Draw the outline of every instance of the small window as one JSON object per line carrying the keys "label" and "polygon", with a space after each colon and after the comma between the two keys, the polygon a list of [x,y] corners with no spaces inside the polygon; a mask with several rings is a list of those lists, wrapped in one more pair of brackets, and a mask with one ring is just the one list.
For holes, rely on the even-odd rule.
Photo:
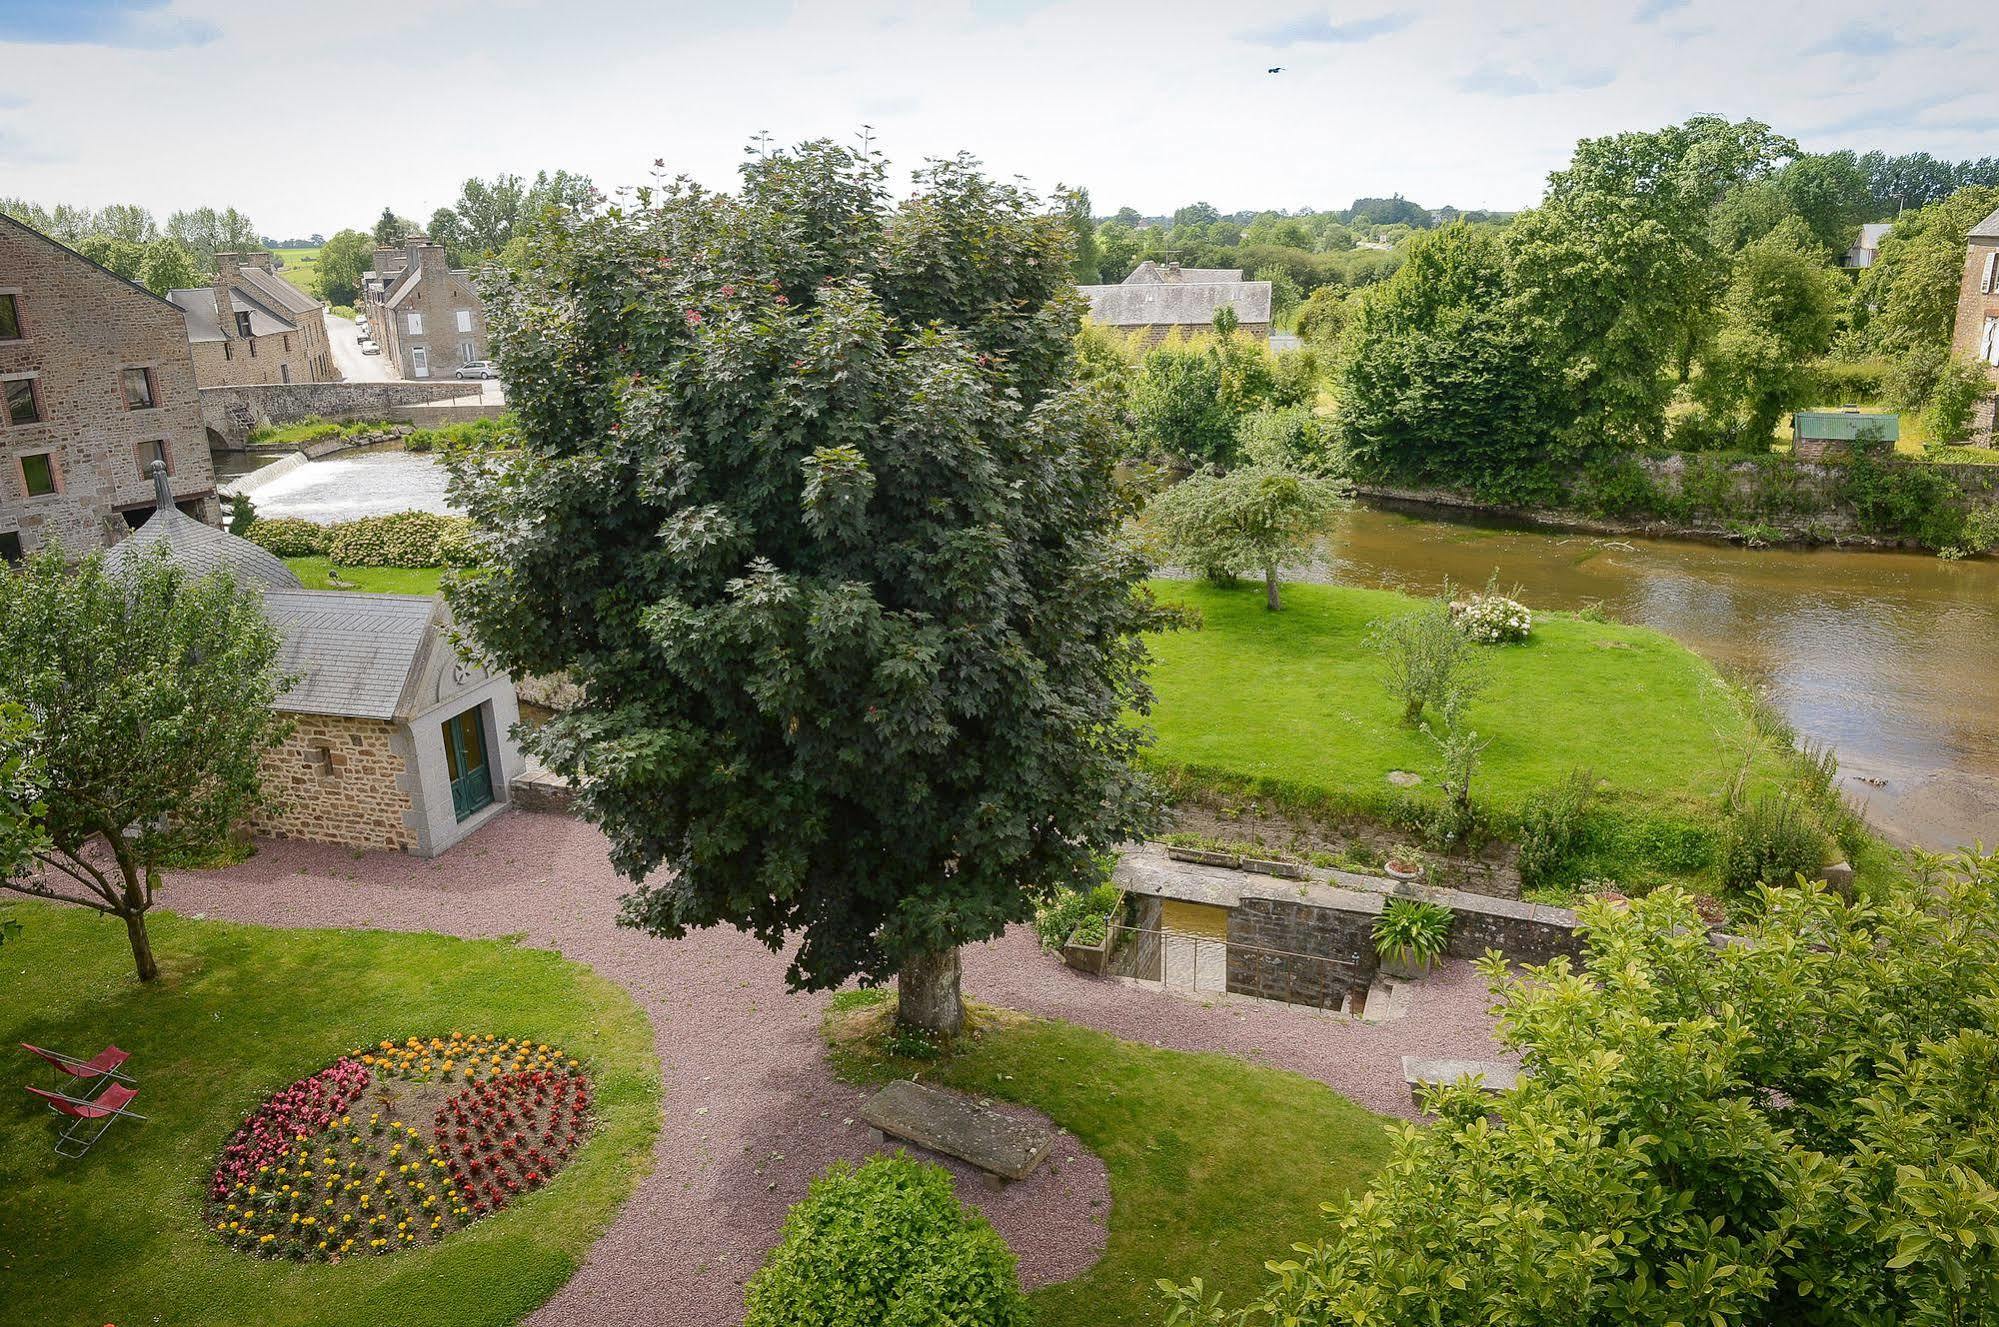
{"label": "small window", "polygon": [[284,353],[289,354],[291,351],[291,339],[289,334],[283,334],[282,341]]}
{"label": "small window", "polygon": [[225,340],[223,344],[225,360],[229,360],[233,359],[233,348],[231,342]]}
{"label": "small window", "polygon": [[459,343],[459,351],[462,363],[468,365],[477,361],[476,345],[472,341],[466,340]]}
{"label": "small window", "polygon": [[419,312],[411,312],[406,315],[406,325],[408,333],[412,335],[421,335],[423,331],[422,317]]}
{"label": "small window", "polygon": [[17,532],[0,532],[0,561],[11,563],[19,563],[24,556],[22,543]]}
{"label": "small window", "polygon": [[290,383],[291,379],[290,367],[288,363],[280,363],[281,382],[286,383]]}
{"label": "small window", "polygon": [[8,379],[4,384],[4,396],[6,423],[17,426],[41,422],[42,416],[36,383],[33,378]]}
{"label": "small window", "polygon": [[1984,323],[1981,356],[1988,364],[1999,366],[1999,317],[1988,317]]}
{"label": "small window", "polygon": [[248,312],[238,311],[234,314],[238,335],[245,338],[252,337],[251,322],[251,316]]}
{"label": "small window", "polygon": [[1999,285],[1999,250],[1987,255],[1981,288],[1981,293],[1991,294]]}
{"label": "small window", "polygon": [[19,313],[18,296],[13,294],[0,294],[0,341],[22,339],[23,335]]}
{"label": "small window", "polygon": [[456,330],[461,333],[469,333],[472,329],[472,315],[470,310],[456,310]]}
{"label": "small window", "polygon": [[417,378],[424,378],[429,376],[426,348],[421,346],[411,347],[411,353],[412,375]]}
{"label": "small window", "polygon": [[20,456],[19,462],[24,490],[29,497],[49,495],[58,492],[59,485],[53,453],[38,453]]}
{"label": "small window", "polygon": [[151,467],[155,461],[165,464],[170,475],[172,471],[172,460],[168,443],[162,439],[137,443],[135,453],[139,474],[144,478],[150,479],[152,472]]}
{"label": "small window", "polygon": [[122,375],[123,388],[126,407],[132,410],[150,409],[155,407],[154,389],[152,371],[148,368],[124,368]]}

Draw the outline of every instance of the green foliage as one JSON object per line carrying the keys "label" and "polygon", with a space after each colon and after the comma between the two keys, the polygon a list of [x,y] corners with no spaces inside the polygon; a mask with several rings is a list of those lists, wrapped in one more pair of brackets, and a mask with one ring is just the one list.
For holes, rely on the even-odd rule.
{"label": "green foliage", "polygon": [[408,511],[354,520],[327,527],[325,554],[337,566],[422,568],[449,565],[463,565],[471,559],[470,522],[464,518],[419,511]]}
{"label": "green foliage", "polygon": [[1067,228],[1022,189],[988,180],[963,156],[930,163],[903,202],[888,202],[882,158],[822,143],[747,157],[737,195],[710,195],[685,182],[637,192],[632,206],[552,219],[533,262],[497,272],[486,307],[519,426],[517,450],[456,458],[453,491],[473,517],[486,561],[448,590],[466,625],[510,672],[569,675],[585,700],[530,735],[535,754],[580,785],[580,808],[608,834],[612,862],[633,884],[624,920],[663,936],[728,921],[775,945],[799,935],[790,980],[816,989],[888,974],[1029,918],[1039,889],[1092,877],[1100,854],[1148,828],[1157,811],[1149,785],[1132,766],[1142,735],[1127,717],[1146,708],[1140,558],[1117,543],[1124,504],[1111,477],[1119,444],[1104,397],[1078,385]]}
{"label": "green foliage", "polygon": [[[44,808],[38,790],[40,779],[35,757],[35,726],[28,712],[15,702],[0,702],[0,886],[27,872],[49,844],[43,825]],[[10,919],[0,921],[0,941],[19,929]]]}
{"label": "green foliage", "polygon": [[1425,602],[1413,610],[1372,623],[1365,643],[1378,657],[1382,684],[1402,705],[1402,723],[1415,726],[1427,707],[1442,717],[1450,715],[1476,695],[1489,680],[1477,645],[1452,621],[1447,597]]}
{"label": "green foliage", "polygon": [[1369,1192],[1333,1203],[1328,1237],[1272,1264],[1264,1291],[1237,1313],[1190,1286],[1173,1289],[1175,1322],[1270,1327],[1285,1323],[1396,1327],[1449,1323],[1700,1323],[1712,1327],[1879,1323],[1991,1324],[1999,1296],[1999,1138],[1990,1127],[1990,1086],[1999,1070],[1999,945],[1988,922],[1999,904],[1999,870],[1991,859],[1920,859],[1911,873],[1847,901],[1818,888],[1766,889],[1745,945],[1715,946],[1691,896],[1670,888],[1626,905],[1591,902],[1581,908],[1586,954],[1580,966],[1565,957],[1516,975],[1497,957],[1481,965],[1498,998],[1501,1041],[1532,1067],[1516,1089],[1495,1098],[1466,1083],[1431,1092],[1432,1127],[1397,1126],[1391,1160]]}
{"label": "green foliage", "polygon": [[350,229],[343,229],[332,236],[319,251],[317,267],[321,297],[336,305],[352,305],[362,298],[363,272],[374,268],[374,248],[377,241],[373,235]]}
{"label": "green foliage", "polygon": [[1723,828],[1718,856],[1721,883],[1729,889],[1746,890],[1759,884],[1790,885],[1798,876],[1814,880],[1827,862],[1828,837],[1807,804],[1787,792],[1761,796],[1734,814]]}
{"label": "green foliage", "polygon": [[1136,436],[1156,452],[1189,465],[1230,466],[1238,459],[1237,435],[1245,419],[1261,410],[1309,404],[1316,392],[1317,361],[1304,351],[1277,356],[1266,345],[1231,328],[1226,333],[1183,340],[1177,334],[1144,355],[1130,387],[1130,409]]}
{"label": "green foliage", "polygon": [[1455,916],[1451,909],[1443,905],[1416,899],[1395,897],[1387,900],[1372,926],[1372,937],[1378,956],[1406,965],[1425,966],[1442,956],[1447,947]]}
{"label": "green foliage", "polygon": [[280,558],[320,555],[326,555],[331,527],[295,517],[259,517],[244,536]]}
{"label": "green foliage", "polygon": [[231,534],[243,538],[257,519],[254,502],[248,494],[236,493],[231,496],[228,503],[227,531]]}
{"label": "green foliage", "polygon": [[1347,290],[1337,285],[1326,285],[1312,291],[1300,308],[1296,325],[1298,335],[1307,342],[1328,349],[1336,348],[1353,313],[1353,303]]}
{"label": "green foliage", "polygon": [[1957,543],[1963,527],[1960,489],[1948,474],[1926,465],[1880,459],[1863,452],[1847,463],[1840,497],[1850,506],[1860,527],[1871,534],[1914,538],[1927,547],[1938,548]]}
{"label": "green foliage", "polygon": [[1256,465],[1245,465],[1224,473],[1198,472],[1153,498],[1143,514],[1146,526],[1156,537],[1161,557],[1174,564],[1197,569],[1210,580],[1226,580],[1243,571],[1262,573],[1266,581],[1267,605],[1273,612],[1280,607],[1276,578],[1283,564],[1310,551],[1324,536],[1334,515],[1345,506],[1347,488],[1342,482],[1308,474]]}
{"label": "green foliage", "polygon": [[1719,303],[1720,327],[1701,352],[1692,393],[1702,412],[1705,445],[1748,450],[1765,449],[1781,414],[1809,403],[1820,381],[1812,363],[1825,352],[1833,331],[1840,286],[1811,232],[1794,216],[1735,254],[1726,292]]}
{"label": "green foliage", "polygon": [[1306,405],[1261,409],[1245,417],[1237,428],[1237,449],[1242,460],[1251,465],[1298,472],[1330,478],[1343,476],[1347,462],[1339,447],[1332,422]]}
{"label": "green foliage", "polygon": [[1563,780],[1529,797],[1521,812],[1517,866],[1524,886],[1533,887],[1566,881],[1587,833],[1586,817],[1597,793],[1598,781],[1592,770],[1580,769],[1571,771]]}
{"label": "green foliage", "polygon": [[249,218],[232,207],[219,210],[205,206],[171,214],[163,228],[167,237],[179,243],[192,257],[196,265],[203,271],[214,271],[216,253],[259,251],[263,248],[261,238]]}
{"label": "green foliage", "polygon": [[[1999,185],[1963,188],[1936,203],[1902,213],[1883,239],[1876,260],[1863,274],[1854,300],[1872,310],[1866,324],[1868,340],[1876,352],[1896,358],[1920,351],[1935,355],[1949,346],[1965,258],[1965,237],[1973,225],[1999,206]],[[1922,398],[1903,397],[1903,405],[1919,405]]]}
{"label": "green foliage", "polygon": [[1992,394],[1993,386],[1982,365],[1959,357],[1951,357],[1930,393],[1923,417],[1925,428],[1938,443],[1963,439],[1967,436],[1978,402]]}
{"label": "green foliage", "polygon": [[745,1327],[877,1327],[881,1324],[963,1324],[967,1327],[1027,1327],[1031,1317],[1017,1281],[1015,1256],[980,1214],[958,1203],[949,1171],[899,1155],[874,1158],[857,1168],[843,1161],[811,1184],[806,1198],[791,1208],[777,1247],[747,1285]]}
{"label": "green foliage", "polygon": [[276,670],[277,640],[254,591],[240,589],[224,574],[191,580],[159,550],[113,576],[94,555],[72,571],[59,553],[46,552],[0,572],[0,700],[37,717],[18,753],[39,781],[40,823],[55,870],[37,878],[0,880],[5,888],[91,908],[124,920],[141,981],[157,975],[144,929],[163,863],[212,853],[262,802],[260,759],[290,728],[271,706],[290,683]]}
{"label": "green foliage", "polygon": [[1064,887],[1055,891],[1046,903],[1036,909],[1033,920],[1035,930],[1044,948],[1057,950],[1074,935],[1083,944],[1098,944],[1104,939],[1108,918],[1122,906],[1123,895],[1116,885],[1106,879],[1086,890]]}
{"label": "green foliage", "polygon": [[1821,401],[1856,404],[1890,399],[1889,388],[1893,366],[1890,361],[1878,356],[1862,359],[1825,358],[1812,366],[1816,384],[1814,395]]}

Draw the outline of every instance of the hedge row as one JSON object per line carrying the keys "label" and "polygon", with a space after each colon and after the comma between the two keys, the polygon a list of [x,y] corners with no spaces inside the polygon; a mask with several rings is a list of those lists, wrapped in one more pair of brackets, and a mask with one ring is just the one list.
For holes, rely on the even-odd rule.
{"label": "hedge row", "polygon": [[330,526],[295,518],[259,518],[250,525],[246,536],[279,557],[326,556],[334,565],[356,567],[426,567],[464,564],[470,560],[470,522],[464,518],[412,511],[359,519]]}

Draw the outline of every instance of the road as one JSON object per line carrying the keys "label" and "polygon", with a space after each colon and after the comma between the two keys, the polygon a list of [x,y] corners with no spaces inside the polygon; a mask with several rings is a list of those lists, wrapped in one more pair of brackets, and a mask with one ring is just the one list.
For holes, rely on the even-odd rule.
{"label": "road", "polygon": [[369,382],[392,381],[394,377],[384,355],[362,355],[357,342],[358,329],[354,321],[328,312],[325,319],[335,364],[344,380],[352,382]]}

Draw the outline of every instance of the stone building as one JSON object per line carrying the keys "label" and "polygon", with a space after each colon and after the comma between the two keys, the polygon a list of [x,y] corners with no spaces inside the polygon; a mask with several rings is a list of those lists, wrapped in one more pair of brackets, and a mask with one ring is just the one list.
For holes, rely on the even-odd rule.
{"label": "stone building", "polygon": [[50,544],[81,553],[107,545],[152,513],[154,489],[148,470],[154,460],[165,462],[174,501],[194,519],[219,520],[195,377],[181,313],[173,305],[9,217],[0,216],[0,557],[13,558]]}
{"label": "stone building", "polygon": [[469,271],[450,268],[445,248],[420,235],[411,235],[402,249],[377,247],[375,268],[364,276],[364,298],[372,335],[399,376],[411,380],[450,377],[459,366],[489,358],[484,306]]}
{"label": "stone building", "polygon": [[1176,331],[1189,336],[1211,329],[1215,314],[1223,307],[1233,308],[1240,330],[1267,342],[1272,330],[1272,284],[1267,281],[1243,281],[1241,269],[1183,269],[1178,263],[1159,264],[1147,259],[1118,285],[1084,285],[1078,288],[1090,302],[1091,320],[1141,338],[1146,346],[1156,345]]}
{"label": "stone building", "polygon": [[285,564],[255,544],[188,518],[161,496],[152,517],[108,556],[116,567],[163,544],[176,562],[196,574],[224,568],[261,593],[265,614],[280,635],[279,671],[299,679],[276,703],[293,721],[293,733],[263,758],[263,785],[270,806],[250,824],[260,834],[436,856],[507,807],[523,759],[510,733],[520,716],[512,680],[461,658],[450,640],[451,616],[441,597],[304,590]]}
{"label": "stone building", "polygon": [[[1999,209],[1970,229],[1956,312],[1952,350],[1958,355],[1983,364],[1995,390],[1999,390]],[[1995,410],[1999,410],[1999,398],[1989,394],[1977,409],[1972,436],[1989,444],[1995,437]]]}
{"label": "stone building", "polygon": [[218,253],[216,279],[207,287],[170,291],[167,298],[182,310],[199,386],[207,387],[338,381],[321,304],[273,272],[269,253]]}

